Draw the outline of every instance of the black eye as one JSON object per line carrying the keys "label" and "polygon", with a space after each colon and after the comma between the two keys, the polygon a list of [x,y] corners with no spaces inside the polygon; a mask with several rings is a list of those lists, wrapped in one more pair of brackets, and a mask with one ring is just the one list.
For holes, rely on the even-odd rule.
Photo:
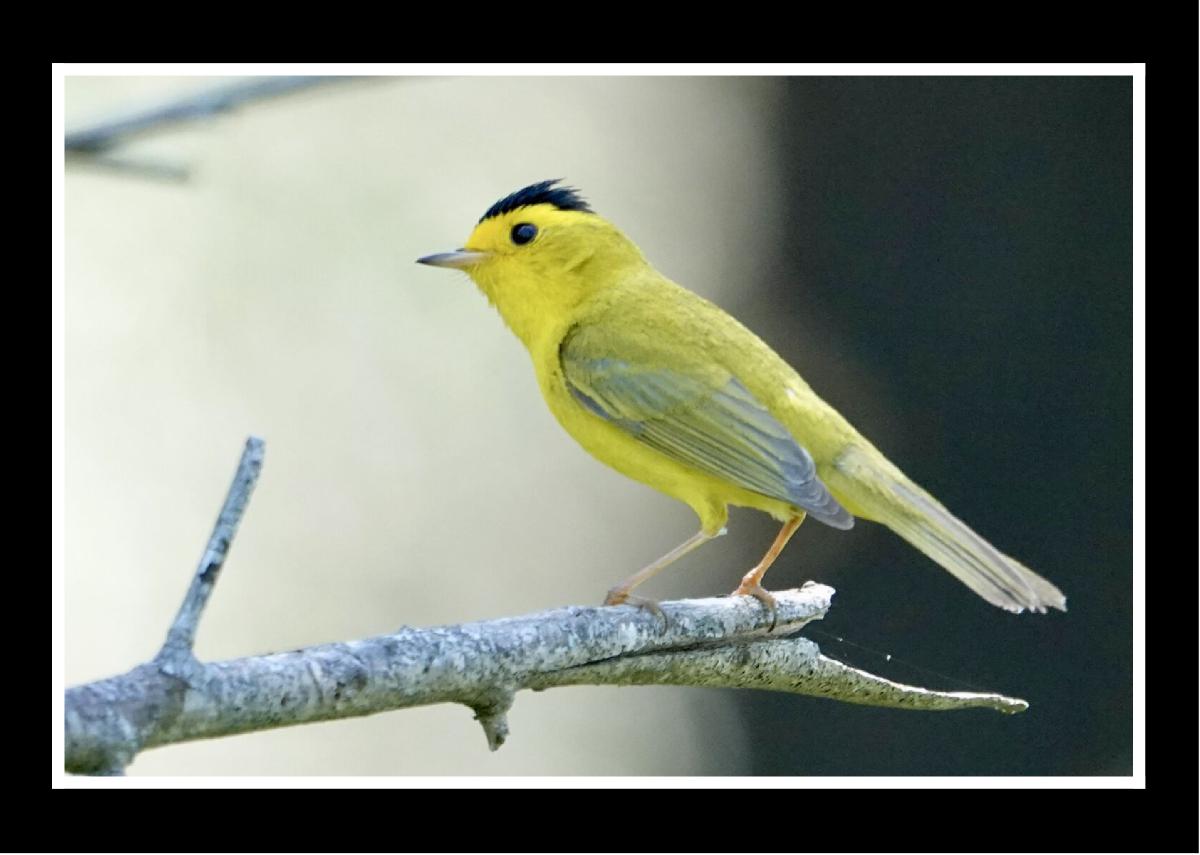
{"label": "black eye", "polygon": [[522,245],[530,242],[536,235],[538,230],[535,225],[528,223],[520,223],[513,227],[511,233],[511,239],[515,244]]}

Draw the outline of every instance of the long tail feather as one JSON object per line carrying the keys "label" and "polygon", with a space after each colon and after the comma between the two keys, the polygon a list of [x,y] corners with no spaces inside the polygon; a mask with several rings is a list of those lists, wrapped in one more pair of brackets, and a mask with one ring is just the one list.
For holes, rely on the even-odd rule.
{"label": "long tail feather", "polygon": [[883,523],[936,562],[990,603],[1013,612],[1031,610],[1044,613],[1049,606],[1066,612],[1066,598],[1058,588],[1016,560],[1002,553],[954,516],[936,500],[878,454],[852,447],[838,457],[835,466],[847,478],[839,478],[830,488],[841,486],[851,495],[843,503],[855,509],[857,515]]}

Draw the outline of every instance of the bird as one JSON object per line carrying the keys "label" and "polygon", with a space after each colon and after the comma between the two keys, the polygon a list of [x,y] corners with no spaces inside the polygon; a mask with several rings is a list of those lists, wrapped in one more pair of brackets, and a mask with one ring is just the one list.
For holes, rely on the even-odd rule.
{"label": "bird", "polygon": [[992,604],[1010,612],[1066,610],[1066,598],[1055,585],[991,545],[902,472],[801,378],[769,345],[718,306],[663,276],[619,228],[595,212],[578,189],[552,179],[532,184],[501,198],[486,210],[461,248],[416,259],[421,264],[464,271],[528,350],[541,394],[557,421],[588,453],[616,470],[692,507],[701,528],[687,540],[608,590],[604,605],[634,604],[662,616],[656,601],[631,593],[639,585],[696,548],[725,533],[729,506],[747,507],[770,514],[782,527],[762,559],[744,575],[731,596],[754,596],[775,619],[776,599],[762,584],[762,578],[806,518],[846,531],[860,518],[885,525]]}

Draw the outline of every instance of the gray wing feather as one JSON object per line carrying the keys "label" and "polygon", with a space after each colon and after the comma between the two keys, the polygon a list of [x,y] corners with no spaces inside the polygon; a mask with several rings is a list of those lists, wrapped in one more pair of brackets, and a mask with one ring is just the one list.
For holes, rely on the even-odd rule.
{"label": "gray wing feather", "polygon": [[571,393],[590,411],[627,431],[635,438],[673,458],[755,492],[794,504],[819,520],[837,528],[851,528],[854,518],[838,504],[818,477],[812,457],[777,419],[733,376],[716,389],[705,380],[667,369],[649,369],[611,358],[577,358],[564,351],[563,364]]}

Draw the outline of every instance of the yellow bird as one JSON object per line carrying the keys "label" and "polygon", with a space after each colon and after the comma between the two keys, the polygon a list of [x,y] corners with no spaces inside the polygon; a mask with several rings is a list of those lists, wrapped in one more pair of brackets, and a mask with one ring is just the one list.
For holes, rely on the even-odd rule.
{"label": "yellow bird", "polygon": [[837,529],[850,529],[857,516],[886,525],[992,604],[1011,611],[1065,609],[1065,596],[1051,583],[993,547],[907,477],[827,403],[769,346],[719,307],[665,278],[618,228],[595,213],[576,190],[553,180],[530,185],[498,201],[487,210],[461,249],[417,259],[420,263],[466,271],[529,351],[542,395],[562,427],[596,458],[623,473],[689,505],[700,518],[699,532],[607,592],[606,605],[628,602],[659,612],[653,601],[631,595],[632,589],[693,549],[723,533],[730,505],[758,508],[784,524],[761,561],[745,575],[732,595],[753,595],[774,613],[774,598],[761,586],[762,577],[807,515]]}

